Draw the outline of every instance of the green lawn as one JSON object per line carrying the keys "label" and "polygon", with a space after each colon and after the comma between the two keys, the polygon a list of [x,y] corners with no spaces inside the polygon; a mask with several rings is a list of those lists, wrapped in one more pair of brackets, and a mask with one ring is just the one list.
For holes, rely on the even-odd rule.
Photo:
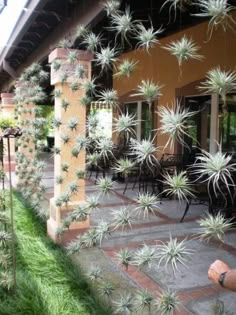
{"label": "green lawn", "polygon": [[31,209],[24,205],[23,199],[17,194],[15,194],[14,202],[15,220],[15,229],[17,240],[17,247],[16,251],[17,263],[17,292],[6,295],[0,292],[0,315],[93,315],[104,315],[108,314],[99,304],[89,289],[87,284],[78,267],[75,267],[62,249],[52,243],[46,235],[46,229],[44,225],[37,221]]}

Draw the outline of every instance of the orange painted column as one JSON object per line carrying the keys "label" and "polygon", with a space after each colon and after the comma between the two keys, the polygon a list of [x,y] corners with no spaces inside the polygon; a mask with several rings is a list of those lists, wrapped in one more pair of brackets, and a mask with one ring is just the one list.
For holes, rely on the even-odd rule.
{"label": "orange painted column", "polygon": [[[49,62],[52,64],[51,69],[51,83],[55,88],[55,119],[60,122],[60,126],[55,129],[55,149],[57,153],[54,158],[54,177],[55,181],[54,188],[54,196],[50,201],[50,217],[47,223],[47,228],[49,236],[56,242],[64,242],[73,238],[79,233],[90,227],[89,217],[86,221],[72,223],[67,231],[60,237],[57,236],[57,230],[62,224],[63,219],[67,217],[77,206],[85,204],[85,179],[77,179],[76,170],[85,170],[85,150],[81,150],[78,155],[72,154],[73,149],[76,145],[76,138],[82,136],[86,137],[86,107],[80,103],[80,99],[85,95],[85,91],[81,86],[84,80],[91,79],[91,62],[93,55],[89,52],[77,50],[77,57],[76,62],[70,63],[68,59],[69,50],[57,48],[49,56]],[[68,203],[58,206],[58,200],[69,191],[70,183],[78,184],[78,191],[72,194]],[[84,70],[84,76],[82,80],[74,77],[75,70],[78,65],[82,66]],[[80,86],[77,91],[72,91],[71,83],[76,81]],[[60,69],[55,70],[53,64],[60,63]],[[70,128],[70,121],[74,121],[76,125],[75,128]],[[61,183],[56,182],[57,178],[61,178]],[[62,105],[66,103],[69,105],[66,108]],[[66,76],[66,81],[61,79]],[[68,141],[63,140],[67,137]]]}
{"label": "orange painted column", "polygon": [[[15,106],[14,95],[11,93],[1,93],[1,106],[0,117],[3,118],[9,118],[14,119],[15,115]],[[11,137],[10,142],[10,163],[11,171],[15,171],[15,139]],[[8,159],[8,153],[7,140],[5,139],[3,140],[5,149],[4,156],[4,170],[7,171],[9,170]]]}

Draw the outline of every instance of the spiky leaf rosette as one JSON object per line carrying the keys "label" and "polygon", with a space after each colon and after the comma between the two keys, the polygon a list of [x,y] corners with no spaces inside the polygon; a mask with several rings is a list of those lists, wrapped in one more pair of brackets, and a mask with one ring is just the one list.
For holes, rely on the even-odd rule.
{"label": "spiky leaf rosette", "polygon": [[111,297],[113,292],[115,289],[112,283],[108,282],[103,282],[99,285],[98,290],[101,295],[106,297],[109,298]]}
{"label": "spiky leaf rosette", "polygon": [[166,290],[161,293],[156,301],[157,311],[158,309],[158,314],[163,315],[173,315],[175,310],[178,309],[179,305],[181,304],[180,300],[179,300],[176,292],[172,292],[168,290]]}
{"label": "spiky leaf rosette", "polygon": [[232,162],[232,156],[226,153],[223,153],[219,147],[219,151],[215,153],[210,153],[202,149],[202,154],[199,154],[196,158],[196,163],[192,165],[193,174],[197,175],[197,180],[201,181],[202,183],[206,182],[208,187],[208,191],[211,192],[211,186],[216,197],[219,192],[224,198],[224,194],[222,191],[222,186],[228,190],[229,195],[231,195],[230,187],[233,187],[235,184],[233,179],[233,175],[236,171],[236,164]]}
{"label": "spiky leaf rosette", "polygon": [[4,231],[0,231],[0,248],[6,248],[9,244],[11,241],[11,235],[8,233]]}
{"label": "spiky leaf rosette", "polygon": [[109,177],[105,177],[103,178],[99,178],[97,181],[97,185],[99,189],[101,192],[101,194],[106,195],[112,191],[113,187],[113,182],[111,178]]}
{"label": "spiky leaf rosette", "polygon": [[104,2],[104,9],[106,10],[107,16],[114,15],[118,13],[119,12],[119,8],[121,4],[121,1],[119,0],[108,0]]}
{"label": "spiky leaf rosette", "polygon": [[162,27],[155,31],[152,25],[150,27],[146,29],[143,24],[138,23],[140,24],[136,25],[136,39],[138,40],[137,47],[140,48],[140,47],[145,49],[148,53],[149,51],[149,49],[153,47],[159,42],[157,38],[156,37],[157,35],[162,33],[163,31]]}
{"label": "spiky leaf rosette", "polygon": [[96,143],[97,149],[100,155],[100,157],[106,160],[109,158],[113,157],[113,144],[112,139],[111,139],[107,137],[103,137],[97,140],[96,139]]}
{"label": "spiky leaf rosette", "polygon": [[188,39],[185,34],[181,39],[175,41],[171,41],[168,45],[164,47],[167,50],[174,56],[176,57],[178,62],[179,66],[182,66],[182,63],[191,59],[193,59],[201,61],[203,58],[203,56],[198,54],[199,47],[194,43],[192,39]]}
{"label": "spiky leaf rosette", "polygon": [[133,258],[133,255],[131,251],[127,248],[122,248],[124,249],[120,249],[116,254],[116,258],[119,264],[125,266],[125,267],[127,271],[128,267],[130,264]]}
{"label": "spiky leaf rosette", "polygon": [[186,245],[186,240],[178,241],[175,237],[174,240],[170,234],[170,239],[167,243],[161,242],[161,244],[157,246],[157,251],[159,260],[159,264],[160,266],[163,262],[166,268],[169,263],[174,273],[179,270],[178,269],[178,264],[186,266],[186,262],[189,261],[189,257],[193,254],[193,250],[187,248]]}
{"label": "spiky leaf rosette", "polygon": [[200,239],[203,240],[210,241],[211,239],[215,239],[223,242],[224,240],[224,236],[227,231],[232,228],[232,223],[228,220],[220,213],[214,216],[212,214],[208,213],[206,217],[199,220],[198,222],[201,228],[198,234],[199,234]]}
{"label": "spiky leaf rosette", "polygon": [[145,268],[143,267],[151,268],[152,264],[156,262],[158,259],[158,255],[157,251],[155,247],[144,244],[142,247],[135,252],[132,262],[132,264],[138,267],[139,268]]}
{"label": "spiky leaf rosette", "polygon": [[122,114],[117,118],[114,119],[114,132],[116,132],[119,134],[124,134],[128,140],[130,136],[131,136],[135,137],[136,135],[135,127],[137,126],[138,122],[135,118],[136,117],[134,114],[130,114],[130,116],[128,112],[126,114]]}
{"label": "spiky leaf rosette", "polygon": [[137,93],[136,93],[132,95],[133,97],[140,96],[149,104],[149,107],[151,107],[152,102],[156,101],[162,94],[161,93],[161,89],[163,86],[159,84],[156,84],[149,80],[142,80],[140,85],[138,85],[137,89]]}
{"label": "spiky leaf rosette", "polygon": [[99,95],[99,101],[104,102],[106,105],[112,107],[110,108],[114,108],[118,106],[118,98],[117,91],[113,89],[105,89],[101,91]]}
{"label": "spiky leaf rosette", "polygon": [[168,187],[162,192],[168,195],[177,197],[179,201],[187,201],[195,197],[193,191],[192,184],[186,174],[186,171],[182,171],[178,173],[175,171],[176,172],[172,175],[168,174],[168,173],[164,175],[164,179],[163,183]]}
{"label": "spiky leaf rosette", "polygon": [[166,0],[162,6],[160,12],[163,8],[163,7],[167,5],[167,4],[171,5],[169,7],[169,23],[171,19],[171,12],[173,9],[174,13],[174,22],[176,19],[177,13],[177,9],[179,9],[181,11],[185,11],[187,8],[187,6],[192,4],[193,0]]}
{"label": "spiky leaf rosette", "polygon": [[144,193],[139,193],[138,198],[135,200],[137,204],[134,211],[138,213],[138,215],[142,214],[144,219],[150,214],[150,213],[155,214],[155,210],[157,202],[157,198],[156,196],[151,194],[148,192]]}
{"label": "spiky leaf rosette", "polygon": [[121,228],[120,227],[123,229],[126,227],[132,227],[133,220],[132,219],[132,213],[128,207],[123,207],[121,208],[113,211],[112,214],[113,215],[112,224],[114,226],[114,230],[117,229]]}
{"label": "spiky leaf rosette", "polygon": [[102,221],[96,226],[97,240],[99,242],[100,246],[103,240],[108,238],[110,235],[111,231],[111,227],[109,223],[104,221]]}
{"label": "spiky leaf rosette", "polygon": [[218,94],[222,99],[224,103],[224,105],[223,110],[226,111],[226,97],[228,93],[233,93],[236,89],[236,72],[234,71],[225,71],[220,69],[220,67],[211,70],[207,72],[206,79],[199,87],[200,90],[207,94]]}
{"label": "spiky leaf rosette", "polygon": [[202,13],[194,14],[195,16],[204,17],[210,17],[210,20],[208,24],[208,31],[209,39],[211,39],[212,34],[214,30],[215,30],[220,26],[222,27],[225,32],[228,27],[232,29],[233,29],[233,27],[236,23],[231,15],[231,11],[235,9],[235,7],[230,5],[229,5],[227,0],[200,0],[196,2],[196,4],[200,9]]}
{"label": "spiky leaf rosette", "polygon": [[158,110],[158,114],[160,118],[160,127],[158,130],[163,134],[167,134],[168,136],[168,140],[165,146],[166,147],[169,145],[173,148],[176,141],[180,143],[182,145],[187,146],[187,145],[184,141],[184,137],[186,136],[190,137],[188,134],[188,130],[190,127],[188,122],[188,118],[189,119],[196,114],[196,112],[190,111],[186,108],[181,107],[180,103],[177,101],[175,105],[172,106],[172,108],[161,106]]}
{"label": "spiky leaf rosette", "polygon": [[83,40],[82,43],[83,44],[86,46],[86,49],[94,53],[95,52],[96,52],[101,43],[102,38],[101,37],[100,35],[97,35],[92,32],[90,32],[85,35]]}
{"label": "spiky leaf rosette", "polygon": [[154,298],[151,292],[150,293],[147,289],[144,289],[137,291],[134,298],[134,302],[135,308],[137,311],[147,309],[149,310],[149,314],[151,309],[152,303],[154,300]]}
{"label": "spiky leaf rosette", "polygon": [[66,246],[66,250],[68,255],[79,254],[79,252],[80,252],[82,248],[83,250],[83,245],[80,235],[77,239],[71,242]]}
{"label": "spiky leaf rosette", "polygon": [[92,228],[88,230],[82,235],[82,237],[81,238],[83,246],[87,248],[89,248],[97,245],[97,236],[96,229]]}
{"label": "spiky leaf rosette", "polygon": [[130,155],[135,157],[135,161],[141,165],[145,164],[146,165],[150,168],[151,168],[159,163],[156,157],[156,153],[158,152],[158,148],[154,145],[153,140],[148,139],[144,139],[140,142],[134,139],[131,139],[130,146]]}
{"label": "spiky leaf rosette", "polygon": [[91,265],[93,266],[90,266],[89,270],[86,275],[87,275],[87,276],[89,280],[94,282],[95,281],[100,280],[98,279],[102,279],[102,268],[100,266],[96,265]]}
{"label": "spiky leaf rosette", "polygon": [[117,67],[117,71],[114,75],[114,77],[118,77],[118,78],[122,77],[126,77],[129,78],[130,76],[134,71],[138,62],[138,61],[131,60],[127,59],[124,59]]}
{"label": "spiky leaf rosette", "polygon": [[107,70],[111,69],[113,64],[116,60],[118,53],[115,47],[111,48],[109,46],[104,48],[103,49],[102,47],[100,52],[96,52],[95,57],[96,55],[96,59],[95,60],[98,65],[101,66],[102,70]]}
{"label": "spiky leaf rosette", "polygon": [[115,314],[127,314],[127,315],[132,313],[134,306],[133,296],[129,293],[124,293],[120,295],[119,299],[113,302],[113,305],[115,310]]}
{"label": "spiky leaf rosette", "polygon": [[125,177],[126,177],[131,173],[133,168],[135,164],[134,162],[127,158],[123,159],[121,159],[117,160],[116,164],[114,165],[113,169],[115,173],[121,174]]}

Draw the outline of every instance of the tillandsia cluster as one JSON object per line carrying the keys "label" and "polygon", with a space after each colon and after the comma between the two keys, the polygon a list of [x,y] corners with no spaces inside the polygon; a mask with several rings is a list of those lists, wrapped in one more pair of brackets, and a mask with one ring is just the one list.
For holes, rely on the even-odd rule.
{"label": "tillandsia cluster", "polygon": [[35,103],[41,102],[45,98],[45,94],[43,90],[42,85],[48,77],[48,74],[44,71],[40,65],[35,63],[25,70],[16,85],[15,94],[15,98],[17,102],[16,111],[17,122],[23,132],[21,138],[17,139],[16,143],[18,150],[16,157],[17,165],[16,174],[19,180],[18,188],[22,194],[30,204],[40,218],[46,220],[48,215],[46,210],[42,208],[41,203],[44,198],[45,188],[42,184],[42,172],[45,166],[45,163],[39,159],[39,153],[38,140],[40,137],[42,128],[45,123],[44,119],[40,117],[40,110]]}

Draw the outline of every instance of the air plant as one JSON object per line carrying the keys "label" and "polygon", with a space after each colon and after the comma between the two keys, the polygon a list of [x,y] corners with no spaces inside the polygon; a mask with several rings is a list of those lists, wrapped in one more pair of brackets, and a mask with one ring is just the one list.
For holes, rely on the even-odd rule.
{"label": "air plant", "polygon": [[67,127],[68,128],[72,131],[76,131],[77,129],[78,123],[78,119],[76,117],[72,117],[68,120]]}
{"label": "air plant", "polygon": [[95,152],[91,154],[87,154],[86,157],[86,164],[90,166],[97,166],[100,158],[100,154],[96,152]]}
{"label": "air plant", "polygon": [[203,56],[198,54],[199,47],[195,45],[195,44],[192,39],[188,39],[185,34],[181,39],[175,41],[171,41],[168,45],[164,47],[167,50],[174,56],[176,57],[179,65],[181,67],[184,61],[189,61],[187,60],[193,59],[201,61],[203,58]]}
{"label": "air plant", "polygon": [[60,89],[54,89],[53,94],[54,97],[57,98],[61,97],[63,93],[62,92]]}
{"label": "air plant", "polygon": [[128,226],[129,227],[131,228],[132,226],[133,221],[132,218],[132,214],[129,208],[127,207],[123,207],[117,210],[114,210],[112,213],[113,217],[112,224],[114,226],[114,230],[118,229],[121,227],[123,229]]}
{"label": "air plant", "polygon": [[62,163],[61,168],[62,171],[64,172],[68,172],[69,168],[69,164],[67,163]]}
{"label": "air plant", "polygon": [[128,112],[125,114],[121,114],[119,117],[114,119],[115,120],[114,125],[114,132],[116,132],[119,134],[124,134],[127,139],[131,136],[135,137],[136,133],[135,130],[135,126],[136,128],[138,122],[135,118],[137,117],[133,114],[134,115],[130,114],[130,116]]}
{"label": "air plant", "polygon": [[99,95],[99,101],[101,101],[105,103],[107,105],[113,108],[118,106],[118,98],[117,91],[113,89],[104,89],[106,90],[102,90]]}
{"label": "air plant", "polygon": [[111,233],[111,229],[110,224],[104,221],[102,221],[96,226],[97,240],[99,242],[100,246],[103,240],[108,238],[108,235],[109,237]]}
{"label": "air plant", "polygon": [[63,143],[64,144],[68,144],[70,141],[70,136],[66,134],[65,135],[64,133],[60,135],[61,139]]}
{"label": "air plant", "polygon": [[67,80],[69,76],[68,73],[64,72],[60,74],[60,79],[61,83],[65,83]]}
{"label": "air plant", "polygon": [[85,171],[82,169],[77,169],[76,172],[77,179],[84,179],[85,177]]}
{"label": "air plant", "polygon": [[206,94],[215,94],[213,93],[220,95],[223,101],[223,111],[227,111],[226,101],[226,97],[228,93],[233,93],[236,89],[236,72],[234,71],[225,71],[220,69],[220,67],[216,67],[218,68],[213,69],[207,72],[206,79],[199,88],[199,89],[203,90]]}
{"label": "air plant", "polygon": [[86,221],[88,216],[90,212],[88,207],[84,205],[80,205],[72,212],[71,217],[72,221],[77,221],[81,222],[82,221]]}
{"label": "air plant", "polygon": [[100,52],[96,52],[95,57],[96,55],[96,61],[99,66],[101,66],[102,70],[107,70],[112,68],[112,64],[116,61],[116,57],[118,53],[115,47],[111,48],[108,46],[104,48],[103,49],[102,47]]}
{"label": "air plant", "polygon": [[56,71],[58,71],[61,67],[62,63],[61,65],[61,61],[57,60],[54,60],[52,63],[52,68]]}
{"label": "air plant", "polygon": [[60,199],[63,205],[64,203],[67,207],[68,204],[71,200],[71,192],[69,191],[64,192],[60,197]]}
{"label": "air plant", "polygon": [[120,249],[116,254],[116,258],[119,264],[124,266],[126,270],[128,270],[128,266],[130,265],[133,258],[133,254],[132,253],[128,248],[123,248],[125,249]]}
{"label": "air plant", "polygon": [[71,40],[67,39],[63,39],[59,41],[57,45],[58,48],[62,48],[69,49],[72,45],[72,44]]}
{"label": "air plant", "polygon": [[102,282],[98,288],[99,293],[103,296],[105,296],[109,299],[110,299],[114,290],[115,290],[113,285],[109,282],[103,282],[103,284]]}
{"label": "air plant", "polygon": [[83,38],[88,33],[88,29],[83,25],[82,24],[78,25],[78,26],[76,30],[76,37],[79,39]]}
{"label": "air plant", "polygon": [[76,142],[77,146],[79,149],[80,150],[88,148],[90,144],[90,139],[84,136],[84,135],[80,135],[76,138]]}
{"label": "air plant", "polygon": [[187,145],[184,141],[184,136],[189,136],[188,134],[188,130],[190,127],[188,121],[188,119],[195,115],[196,113],[197,112],[190,111],[187,108],[181,107],[180,103],[177,101],[174,107],[174,105],[173,104],[172,108],[161,106],[158,110],[158,114],[160,118],[160,127],[158,130],[163,134],[167,134],[169,138],[165,146],[166,147],[169,145],[173,148],[176,141],[185,146],[187,146]]}
{"label": "air plant", "polygon": [[125,178],[131,173],[133,168],[135,164],[134,162],[127,158],[123,158],[125,159],[121,159],[117,160],[116,164],[114,165],[113,169],[115,173],[122,174]]}
{"label": "air plant", "polygon": [[80,237],[75,240],[71,242],[66,246],[66,250],[68,255],[78,254],[81,250],[83,247],[82,240],[81,242],[81,237],[79,236]]}
{"label": "air plant", "polygon": [[234,186],[233,174],[235,173],[236,169],[236,164],[231,162],[232,156],[222,152],[219,146],[219,151],[215,153],[210,153],[206,151],[202,150],[202,154],[199,154],[196,158],[196,163],[192,166],[193,172],[201,182],[207,182],[208,186],[208,192],[212,186],[213,191],[216,196],[218,192],[223,196],[225,195],[222,191],[222,185],[227,189],[230,195],[231,195],[230,187]]}
{"label": "air plant", "polygon": [[97,229],[91,228],[82,235],[82,239],[83,245],[87,248],[89,248],[97,245],[97,234],[96,230]]}
{"label": "air plant", "polygon": [[125,59],[118,65],[117,70],[117,71],[114,75],[114,77],[125,77],[129,78],[130,76],[134,71],[138,62],[138,61],[131,60],[127,59]]}
{"label": "air plant", "polygon": [[155,247],[147,246],[149,245],[144,244],[143,246],[134,253],[132,264],[138,267],[139,268],[148,267],[146,268],[151,268],[152,264],[158,259],[158,255],[157,251]]}
{"label": "air plant", "polygon": [[71,151],[72,158],[73,157],[78,158],[79,153],[81,152],[81,148],[77,145],[73,147]]}
{"label": "air plant", "polygon": [[198,234],[201,240],[206,240],[207,242],[211,240],[211,239],[215,239],[220,241],[223,242],[224,240],[224,236],[227,231],[232,228],[233,224],[227,219],[219,212],[218,214],[213,216],[213,215],[209,213],[207,215],[205,218],[201,218],[198,222],[201,228]]}
{"label": "air plant", "polygon": [[154,30],[153,26],[150,27],[146,29],[143,24],[137,24],[136,27],[136,37],[134,37],[138,40],[137,47],[140,48],[145,48],[148,53],[149,51],[149,49],[153,47],[159,42],[156,37],[157,35],[162,33],[164,31],[161,26],[158,30],[154,31]]}
{"label": "air plant", "polygon": [[92,101],[92,98],[86,95],[85,95],[81,97],[79,102],[80,102],[81,105],[87,107],[88,105],[89,107]]}
{"label": "air plant", "polygon": [[100,279],[102,279],[102,271],[103,271],[101,267],[97,265],[91,265],[89,269],[89,271],[86,275],[90,281],[96,281]]}
{"label": "air plant", "polygon": [[62,124],[62,122],[60,118],[54,118],[52,123],[55,128],[59,128]]}
{"label": "air plant", "polygon": [[74,181],[75,182],[71,182],[69,185],[69,189],[70,193],[73,193],[71,194],[76,193],[77,193],[79,188],[78,184]]}
{"label": "air plant", "polygon": [[7,271],[1,271],[0,274],[0,287],[3,288],[7,289],[9,291],[13,286],[14,282],[13,278],[13,274]]}
{"label": "air plant", "polygon": [[153,294],[146,289],[142,289],[144,290],[138,290],[136,294],[135,293],[134,302],[135,308],[138,310],[143,310],[148,309],[149,314],[151,314],[151,309],[152,303],[154,300]]}
{"label": "air plant", "polygon": [[137,204],[134,211],[138,213],[139,215],[142,214],[144,219],[147,217],[148,217],[149,213],[155,214],[155,210],[157,201],[158,201],[156,196],[151,194],[148,192],[144,193],[139,193],[138,198],[135,200]]}
{"label": "air plant", "polygon": [[189,199],[191,199],[195,197],[193,192],[192,185],[188,177],[187,176],[186,171],[182,171],[178,173],[175,171],[176,172],[172,175],[171,175],[167,173],[164,175],[164,178],[163,183],[168,186],[167,187],[163,192],[164,193],[171,196],[175,196],[180,201],[189,201]]}
{"label": "air plant", "polygon": [[77,50],[70,50],[67,57],[67,61],[72,64],[75,64],[78,60],[78,54]]}
{"label": "air plant", "polygon": [[222,27],[225,32],[228,27],[233,30],[233,25],[235,25],[236,23],[231,15],[231,11],[235,9],[235,7],[230,5],[229,5],[227,0],[199,0],[196,4],[201,10],[203,12],[193,15],[200,17],[209,17],[210,19],[209,23],[208,24],[208,29],[209,39],[210,41],[213,31],[215,30],[220,26]]}
{"label": "air plant", "polygon": [[118,13],[119,12],[119,8],[121,4],[120,0],[108,0],[104,2],[104,9],[106,10],[107,16],[114,15]]}
{"label": "air plant", "polygon": [[90,196],[86,199],[88,206],[88,208],[92,211],[97,209],[99,205],[99,196]]}
{"label": "air plant", "polygon": [[70,83],[70,88],[73,93],[79,90],[80,88],[80,84],[76,81],[78,80],[75,80]]}
{"label": "air plant", "polygon": [[113,155],[113,143],[112,139],[111,139],[107,137],[103,137],[97,140],[96,141],[96,146],[101,158],[103,158],[105,160],[112,157]]}
{"label": "air plant", "polygon": [[172,292],[168,290],[167,290],[165,291],[164,291],[160,294],[158,299],[156,301],[157,308],[158,312],[158,314],[163,315],[173,315],[175,310],[179,308],[178,307],[181,303],[179,300],[177,295],[176,292]]}
{"label": "air plant", "polygon": [[125,315],[127,314],[131,314],[134,308],[134,304],[133,297],[130,293],[122,293],[124,294],[120,295],[119,299],[113,302],[113,303],[115,310],[115,314],[121,314]]}
{"label": "air plant", "polygon": [[80,64],[78,64],[77,66],[76,64],[75,73],[75,78],[82,79],[84,79],[85,73],[85,69],[84,65]]}
{"label": "air plant", "polygon": [[101,35],[97,35],[92,32],[88,32],[87,35],[86,33],[82,42],[86,47],[87,50],[92,52],[96,52],[98,47],[100,46],[101,40],[102,40]]}
{"label": "air plant", "polygon": [[142,80],[140,85],[138,85],[137,89],[137,93],[136,93],[132,95],[133,97],[140,96],[149,104],[149,110],[151,107],[152,102],[156,101],[162,94],[161,93],[161,88],[164,86],[157,84],[156,84],[149,80]]}
{"label": "air plant", "polygon": [[96,86],[95,82],[96,78],[94,78],[86,80],[82,83],[81,88],[84,89],[87,96],[92,96],[96,94]]}
{"label": "air plant", "polygon": [[6,248],[9,244],[10,243],[12,238],[10,234],[4,231],[0,231],[0,248]]}
{"label": "air plant", "polygon": [[169,22],[170,24],[171,11],[173,8],[174,12],[174,21],[176,20],[177,10],[178,8],[181,11],[185,11],[187,7],[187,5],[191,5],[193,1],[194,0],[166,0],[162,6],[160,10],[161,11],[165,5],[170,4],[169,11]]}
{"label": "air plant", "polygon": [[67,100],[63,99],[61,101],[61,105],[64,110],[66,111],[68,107],[70,104]]}
{"label": "air plant", "polygon": [[113,182],[111,178],[109,177],[105,177],[103,178],[99,178],[97,181],[97,185],[99,189],[101,192],[101,194],[106,195],[112,191],[113,187]]}
{"label": "air plant", "polygon": [[193,250],[186,248],[186,239],[178,242],[177,238],[174,238],[174,240],[170,234],[170,240],[166,243],[165,243],[161,241],[161,245],[157,245],[157,253],[159,260],[159,264],[160,266],[163,262],[166,268],[168,264],[170,264],[173,271],[175,274],[177,270],[178,272],[178,264],[180,264],[184,266],[186,266],[186,262],[190,261],[189,260],[189,255],[193,254]]}
{"label": "air plant", "polygon": [[153,168],[151,167],[159,163],[155,155],[158,151],[158,148],[154,145],[153,140],[145,139],[141,140],[141,142],[138,141],[134,139],[131,139],[130,148],[130,152],[129,154],[135,157],[136,162],[140,164],[141,165],[146,164],[149,168]]}

